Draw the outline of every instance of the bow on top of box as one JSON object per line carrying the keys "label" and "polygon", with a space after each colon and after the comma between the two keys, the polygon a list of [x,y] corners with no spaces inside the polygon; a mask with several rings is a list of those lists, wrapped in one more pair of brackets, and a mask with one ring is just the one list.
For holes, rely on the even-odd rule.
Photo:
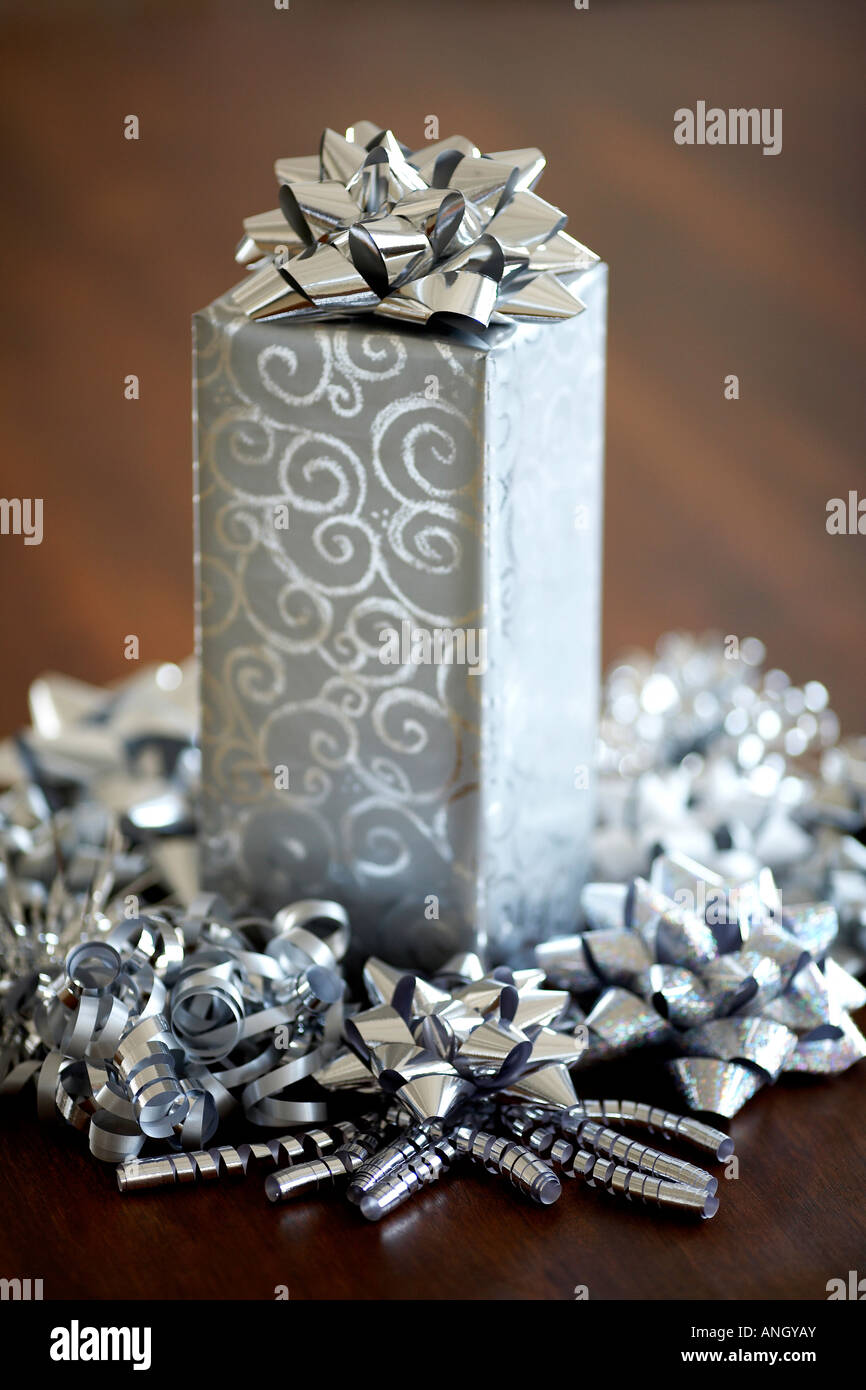
{"label": "bow on top of box", "polygon": [[598,261],[598,257],[563,231],[567,215],[532,192],[546,161],[534,147],[484,155],[465,137],[453,136],[413,152],[374,123],[363,121],[348,128],[345,136],[326,128],[318,156],[276,160],[275,171],[280,185],[279,208],[246,219],[236,259],[252,271],[232,293],[237,306],[251,318],[320,319],[370,313],[423,326],[432,319],[478,330],[494,324],[568,319],[584,308],[569,284]]}

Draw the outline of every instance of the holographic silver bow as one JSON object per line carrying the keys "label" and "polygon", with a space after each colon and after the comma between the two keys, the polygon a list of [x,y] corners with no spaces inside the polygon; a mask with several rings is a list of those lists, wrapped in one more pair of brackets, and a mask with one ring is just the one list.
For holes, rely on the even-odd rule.
{"label": "holographic silver bow", "polygon": [[686,1055],[669,1063],[673,1078],[691,1109],[732,1117],[761,1086],[790,1070],[835,1075],[866,1056],[866,1041],[847,1012],[866,1003],[864,986],[829,955],[839,931],[836,910],[829,904],[804,904],[784,909],[773,875],[767,868],[743,882],[731,882],[676,851],[655,857],[649,879],[638,877],[630,884],[588,884],[582,894],[586,932],[541,944],[535,954],[550,980],[579,994],[598,993],[585,1021],[589,1043],[579,1065],[590,1065],[649,1044],[674,1041]]}
{"label": "holographic silver bow", "polygon": [[275,169],[280,188],[278,209],[247,218],[235,258],[253,271],[232,293],[236,304],[251,318],[319,319],[370,313],[402,322],[424,325],[434,319],[482,330],[493,324],[569,319],[584,309],[571,284],[599,258],[564,231],[566,215],[533,193],[546,161],[535,147],[484,154],[464,136],[453,136],[413,152],[377,124],[364,120],[348,128],[345,136],[326,128],[317,156],[276,160]]}
{"label": "holographic silver bow", "polygon": [[541,949],[558,983],[570,969],[573,988],[600,994],[589,1013],[590,1043],[583,1062],[666,1037],[690,1054],[673,1064],[675,1079],[693,1106],[731,1115],[778,1069],[830,1073],[843,1070],[864,1053],[864,1040],[849,1016],[866,998],[857,977],[866,967],[866,743],[861,737],[843,740],[824,685],[812,679],[797,687],[781,669],[765,668],[765,648],[757,638],[668,633],[653,652],[632,651],[612,667],[606,678],[600,724],[598,812],[592,855],[600,882],[584,890],[585,934]]}

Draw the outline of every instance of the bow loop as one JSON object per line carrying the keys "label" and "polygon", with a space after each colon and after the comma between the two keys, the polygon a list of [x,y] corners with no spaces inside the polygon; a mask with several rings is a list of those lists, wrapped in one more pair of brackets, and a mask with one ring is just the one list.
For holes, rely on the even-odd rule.
{"label": "bow loop", "polygon": [[485,155],[467,138],[455,135],[413,152],[389,130],[358,121],[343,134],[329,128],[322,135],[318,156],[278,159],[274,167],[280,187],[278,209],[247,218],[235,258],[251,272],[232,294],[237,307],[254,320],[278,318],[319,319],[367,314],[423,325],[433,320],[473,331],[517,321],[541,322],[571,318],[584,309],[569,280],[591,268],[599,258],[564,232],[566,215],[533,192],[546,163],[542,152],[532,147]]}

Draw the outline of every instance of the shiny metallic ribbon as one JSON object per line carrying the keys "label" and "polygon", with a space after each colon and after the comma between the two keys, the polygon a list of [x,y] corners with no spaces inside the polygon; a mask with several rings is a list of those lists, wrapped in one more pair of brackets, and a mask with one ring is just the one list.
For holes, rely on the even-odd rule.
{"label": "shiny metallic ribbon", "polygon": [[569,319],[584,309],[571,284],[599,258],[565,232],[566,215],[533,192],[546,162],[540,150],[531,148],[484,154],[463,136],[453,136],[413,151],[375,123],[360,121],[341,133],[325,129],[317,156],[276,160],[275,171],[280,188],[278,208],[246,219],[235,259],[252,271],[233,292],[234,301],[251,319],[286,318],[306,321],[370,314],[408,324],[450,323],[480,331],[492,325]]}
{"label": "shiny metallic ribbon", "polygon": [[754,878],[732,883],[678,851],[655,857],[649,879],[637,878],[630,885],[588,884],[581,900],[587,930],[580,935],[540,944],[535,956],[551,980],[580,996],[598,994],[585,1020],[589,1044],[578,1065],[589,1065],[649,1044],[675,1041],[685,1056],[670,1063],[671,1075],[691,1109],[732,1117],[762,1085],[774,1082],[783,1071],[840,1072],[866,1055],[866,1041],[846,1010],[866,1004],[866,989],[828,955],[838,935],[837,913],[830,904],[807,904],[783,909],[773,874],[763,867]]}
{"label": "shiny metallic ribbon", "polygon": [[486,972],[478,956],[466,953],[447,962],[440,975],[429,981],[400,972],[377,958],[367,960],[363,976],[372,1007],[352,1015],[345,1020],[344,1037],[349,1045],[315,1075],[325,1089],[370,1091],[392,1097],[418,1124],[444,1119],[460,1110],[500,1095],[567,1107],[577,1100],[568,1072],[585,1048],[585,1028],[572,1029],[569,1020],[554,1028],[570,1001],[567,992],[543,988],[545,978],[542,970]]}
{"label": "shiny metallic ribbon", "polygon": [[[315,900],[295,903],[272,922],[232,922],[220,900],[202,894],[184,913],[171,909],[119,922],[98,939],[83,939],[70,953],[63,972],[48,983],[33,974],[17,1001],[19,1042],[34,1058],[12,1068],[2,1086],[7,1094],[34,1080],[42,1119],[60,1118],[89,1135],[90,1150],[101,1159],[114,1162],[137,1155],[148,1140],[167,1141],[182,1148],[200,1150],[210,1142],[221,1119],[239,1104],[250,1123],[275,1127],[318,1122],[327,1116],[323,1101],[297,1097],[294,1088],[322,1065],[336,1048],[342,1022],[342,983],[336,971],[348,944],[347,914],[337,904]],[[249,932],[266,941],[263,951],[254,949]],[[312,976],[319,994],[306,986]],[[287,1035],[278,1045],[278,1029]]]}
{"label": "shiny metallic ribbon", "polygon": [[[658,1040],[680,1044],[675,1077],[690,1106],[728,1116],[784,1071],[840,1072],[864,1055],[864,1040],[850,1016],[866,999],[858,979],[866,929],[866,851],[855,835],[866,826],[866,752],[862,740],[837,741],[823,688],[792,689],[777,673],[731,671],[708,643],[677,637],[656,661],[616,668],[608,682],[602,726],[602,813],[595,858],[645,854],[646,866],[588,886],[582,902],[587,929],[566,942],[549,943],[537,969],[491,972],[472,954],[452,960],[429,982],[372,959],[364,971],[370,1006],[346,1013],[333,991],[349,936],[345,914],[337,904],[292,903],[272,920],[234,917],[220,900],[196,892],[191,807],[196,777],[192,672],[152,667],[106,692],[55,676],[36,682],[31,693],[33,727],[0,751],[0,889],[0,1097],[34,1083],[40,1117],[73,1125],[106,1162],[133,1159],[147,1143],[172,1154],[207,1151],[215,1124],[239,1106],[255,1124],[276,1128],[322,1122],[327,1104],[305,1089],[316,1079],[335,1094],[354,1089],[379,1097],[381,1118],[397,1132],[416,1134],[432,1121],[490,1132],[502,1103],[517,1107],[531,1143],[548,1143],[538,1130],[593,1119],[702,1137],[699,1124],[632,1102],[576,1102],[571,1072],[585,1063]],[[709,824],[722,847],[704,867],[679,842],[698,843]],[[782,832],[771,790],[784,771],[786,803],[799,808]],[[392,1178],[400,1197],[422,1184],[402,1170]],[[712,1149],[721,1158],[730,1140],[711,1131]],[[773,874],[756,857],[760,844],[770,848]],[[703,903],[699,912],[683,906],[682,891]],[[763,743],[765,761],[755,763],[755,737]]]}

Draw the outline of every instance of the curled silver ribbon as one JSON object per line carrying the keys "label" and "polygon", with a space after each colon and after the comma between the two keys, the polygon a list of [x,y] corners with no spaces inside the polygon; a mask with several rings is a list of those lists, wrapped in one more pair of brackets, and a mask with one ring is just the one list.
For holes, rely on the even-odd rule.
{"label": "curled silver ribbon", "polygon": [[[4,894],[10,918],[21,923],[14,947],[41,961],[44,970],[4,981],[4,1029],[8,1059],[0,1085],[7,1095],[34,1081],[42,1120],[61,1119],[86,1134],[95,1157],[115,1162],[137,1156],[148,1140],[199,1151],[209,1144],[221,1119],[238,1105],[253,1124],[272,1127],[321,1121],[326,1115],[325,1103],[295,1090],[335,1052],[343,1019],[341,962],[348,945],[348,919],[341,905],[316,899],[290,905],[271,921],[232,917],[222,900],[203,893],[183,908],[170,903],[132,918],[121,915],[127,900],[111,898],[102,855],[94,856],[101,909],[95,918],[87,906],[97,901],[96,880],[73,901],[61,879],[58,900],[69,920],[65,934],[79,934],[59,974],[45,971],[49,958],[34,933],[9,859]],[[111,855],[121,853],[111,829]]]}
{"label": "curled silver ribbon", "polygon": [[[128,1162],[154,1144],[170,1178],[208,1170],[215,1127],[235,1109],[265,1128],[318,1124],[326,1112],[316,1081],[341,1105],[340,1092],[356,1090],[379,1100],[365,1128],[380,1129],[390,1189],[379,1214],[419,1188],[434,1145],[458,1125],[493,1134],[500,1120],[561,1166],[573,1152],[569,1128],[591,1118],[676,1132],[723,1156],[731,1140],[695,1121],[634,1102],[576,1102],[572,1072],[583,1064],[657,1041],[680,1046],[671,1070],[690,1107],[731,1117],[758,1090],[789,1070],[834,1075],[862,1058],[866,1045],[850,1014],[866,1002],[859,979],[866,942],[866,851],[858,838],[866,824],[866,756],[860,739],[839,743],[822,688],[792,689],[778,673],[748,675],[721,665],[707,644],[676,637],[656,661],[617,668],[609,680],[602,727],[602,817],[595,848],[598,863],[629,867],[585,888],[584,932],[541,947],[536,968],[491,971],[472,953],[455,958],[428,981],[373,958],[364,967],[369,1006],[344,1011],[340,967],[348,942],[348,920],[338,903],[290,903],[273,920],[234,916],[219,898],[195,892],[188,796],[195,783],[189,707],[176,706],[152,670],[107,693],[55,677],[36,683],[33,729],[0,752],[11,788],[0,796],[0,1096],[34,1083],[40,1118],[74,1126],[103,1161]],[[363,175],[365,207],[391,176],[378,158]],[[716,853],[705,863],[682,847],[705,844],[710,825]],[[409,1151],[418,1172],[389,1168]],[[782,826],[780,802],[797,809]],[[405,1136],[402,1147],[387,1138],[385,1127]],[[220,1146],[227,1172],[236,1151]],[[616,1137],[616,1154],[638,1153]],[[784,799],[771,794],[784,773]],[[601,1158],[580,1152],[595,1172]]]}

